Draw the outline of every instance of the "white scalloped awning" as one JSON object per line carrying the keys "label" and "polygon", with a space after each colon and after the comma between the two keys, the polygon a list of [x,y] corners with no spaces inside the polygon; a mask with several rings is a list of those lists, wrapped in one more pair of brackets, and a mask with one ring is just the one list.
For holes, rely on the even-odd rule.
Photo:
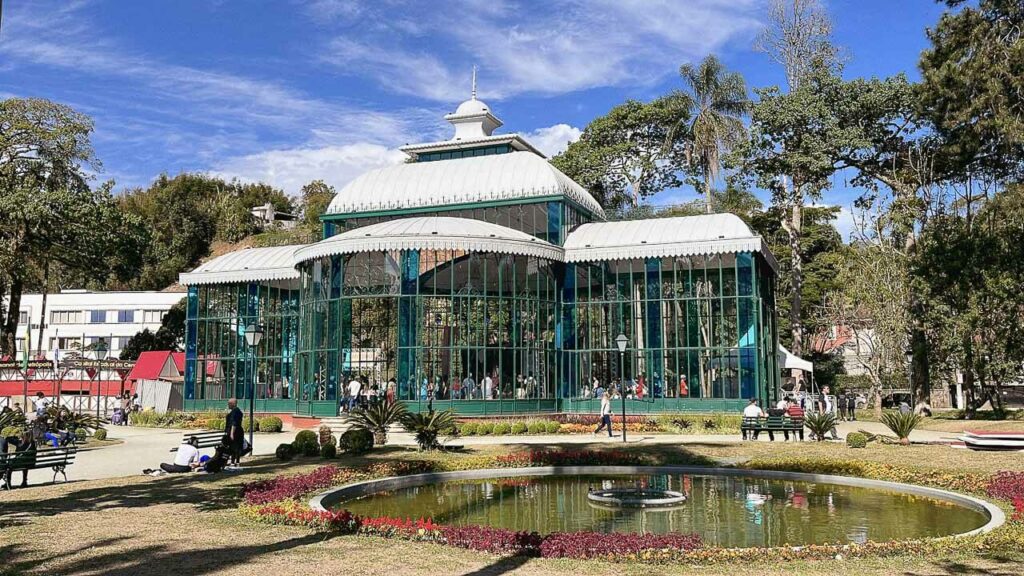
{"label": "white scalloped awning", "polygon": [[370,252],[431,249],[436,250],[463,250],[469,252],[490,252],[533,256],[561,262],[564,254],[561,248],[522,232],[487,222],[460,218],[427,216],[392,220],[347,231],[296,251],[293,260],[295,264],[330,255]]}
{"label": "white scalloped awning", "polygon": [[298,279],[299,275],[293,264],[293,253],[307,245],[289,245],[285,246],[260,248],[249,248],[236,251],[211,259],[189,273],[179,274],[179,283],[186,286],[193,285],[236,283],[255,281],[282,280]]}
{"label": "white scalloped awning", "polygon": [[603,219],[604,213],[600,205],[587,191],[540,156],[530,152],[513,152],[501,154],[438,161],[409,163],[380,168],[360,175],[339,191],[327,209],[326,214],[342,214],[430,207],[508,200],[517,200],[557,195],[569,198]]}
{"label": "white scalloped awning", "polygon": [[739,217],[731,214],[712,214],[707,215],[626,221],[602,222],[583,224],[569,233],[564,244],[566,262],[590,262],[644,258],[652,258],[752,252],[761,252],[773,269],[777,270],[777,263],[759,236],[755,235]]}

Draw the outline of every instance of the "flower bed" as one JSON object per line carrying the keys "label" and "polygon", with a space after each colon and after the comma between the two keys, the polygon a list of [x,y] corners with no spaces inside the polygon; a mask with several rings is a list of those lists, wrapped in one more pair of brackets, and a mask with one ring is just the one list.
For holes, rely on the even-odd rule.
{"label": "flower bed", "polygon": [[1016,472],[1004,471],[993,475],[986,486],[986,493],[991,497],[1004,499],[1010,501],[1014,508],[1014,513],[1011,519],[1017,522],[1024,522],[1024,472]]}

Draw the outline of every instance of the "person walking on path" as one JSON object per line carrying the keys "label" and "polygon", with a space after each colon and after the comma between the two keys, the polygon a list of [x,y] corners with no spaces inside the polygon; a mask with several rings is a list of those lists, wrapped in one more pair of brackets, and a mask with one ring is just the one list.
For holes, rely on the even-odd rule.
{"label": "person walking on path", "polygon": [[[830,390],[829,386],[823,386],[819,401],[820,412],[826,414],[831,414],[835,420],[836,414],[836,406],[830,394]],[[830,431],[833,440],[838,440],[837,430],[835,426],[833,426]]]}
{"label": "person walking on path", "polygon": [[601,430],[607,428],[608,436],[612,438],[611,407],[611,400],[609,392],[604,392],[601,398],[601,419],[600,424],[597,429],[593,432],[594,435],[598,434]]}

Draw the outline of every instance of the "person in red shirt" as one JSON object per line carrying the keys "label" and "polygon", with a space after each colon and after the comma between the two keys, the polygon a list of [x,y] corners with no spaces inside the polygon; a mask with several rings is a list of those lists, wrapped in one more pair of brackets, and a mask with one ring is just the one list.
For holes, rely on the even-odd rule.
{"label": "person in red shirt", "polygon": [[681,375],[679,385],[679,394],[680,398],[688,397],[688,386],[687,379],[686,375]]}
{"label": "person in red shirt", "polygon": [[[802,422],[805,414],[799,403],[794,400],[796,399],[789,398],[789,406],[786,413],[792,420],[799,420]],[[800,441],[804,441],[804,435],[802,425],[799,431],[794,431],[794,440],[798,436]],[[784,435],[787,442],[789,439],[789,432],[784,430]]]}

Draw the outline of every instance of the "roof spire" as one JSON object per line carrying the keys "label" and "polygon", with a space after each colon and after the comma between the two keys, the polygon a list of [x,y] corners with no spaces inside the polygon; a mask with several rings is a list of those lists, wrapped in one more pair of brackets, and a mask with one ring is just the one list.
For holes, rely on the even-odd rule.
{"label": "roof spire", "polygon": [[477,95],[477,66],[473,64],[472,71],[472,84],[471,99],[476,101]]}

